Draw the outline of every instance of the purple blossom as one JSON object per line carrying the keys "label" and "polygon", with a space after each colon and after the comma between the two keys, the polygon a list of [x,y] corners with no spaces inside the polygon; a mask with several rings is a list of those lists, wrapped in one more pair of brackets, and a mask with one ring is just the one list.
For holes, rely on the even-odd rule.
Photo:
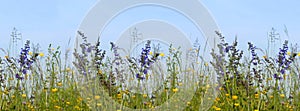
{"label": "purple blossom", "polygon": [[281,74],[285,74],[285,69],[281,69],[280,73],[281,71]]}
{"label": "purple blossom", "polygon": [[[144,73],[142,74],[147,75],[149,71],[151,65],[157,60],[156,57],[158,56],[155,56],[151,58],[150,59],[149,55],[151,48],[150,43],[152,42],[149,40],[148,39],[147,43],[146,43],[144,48],[142,48],[141,56],[140,56],[141,58],[139,59],[140,67],[140,73]],[[140,75],[137,75],[137,78],[140,79],[145,79],[144,77],[140,77]]]}
{"label": "purple blossom", "polygon": [[284,66],[287,61],[286,54],[287,56],[288,48],[288,43],[286,40],[284,44],[282,49],[281,47],[280,50],[277,61],[279,63],[279,67],[280,67]]}
{"label": "purple blossom", "polygon": [[282,73],[280,74],[285,74],[287,70],[290,66],[290,65],[293,61],[295,56],[290,56],[290,58],[287,58],[287,53],[289,48],[288,47],[288,41],[284,41],[286,42],[284,43],[282,48],[280,48],[279,54],[277,59],[276,60],[277,64],[278,62],[278,72]]}
{"label": "purple blossom", "polygon": [[23,80],[25,78],[23,77],[22,77],[18,74],[16,74],[15,77],[20,80]]}
{"label": "purple blossom", "polygon": [[[27,74],[28,70],[32,67],[31,66],[33,63],[34,62],[33,59],[28,58],[30,47],[29,44],[30,46],[30,41],[26,41],[25,47],[23,48],[21,48],[20,57],[18,61],[20,65],[20,73],[25,74]],[[19,79],[24,79],[18,74],[16,74],[16,78]]]}
{"label": "purple blossom", "polygon": [[148,70],[144,69],[143,73],[146,74],[148,73]]}
{"label": "purple blossom", "polygon": [[273,77],[277,80],[279,80],[284,79],[277,74],[274,74]]}
{"label": "purple blossom", "polygon": [[23,74],[27,74],[27,70],[25,69],[23,69],[22,72]]}
{"label": "purple blossom", "polygon": [[118,49],[119,49],[113,42],[109,43],[111,44],[111,50],[112,50],[115,57],[114,63],[117,65],[120,65],[121,59],[119,52],[118,54]]}
{"label": "purple blossom", "polygon": [[96,47],[94,46],[90,46],[85,50],[89,53],[91,53],[91,51]]}
{"label": "purple blossom", "polygon": [[228,53],[232,47],[233,46],[228,46],[225,48],[225,52]]}
{"label": "purple blossom", "polygon": [[256,46],[255,46],[251,43],[250,42],[248,43],[249,47],[248,50],[252,51],[251,52],[252,60],[251,58],[251,63],[256,66],[257,64],[258,66],[259,61],[259,57],[258,57],[256,52],[254,51],[257,49]]}
{"label": "purple blossom", "polygon": [[139,75],[141,74],[136,74],[136,78],[141,79],[139,80],[144,80],[146,78],[144,77]]}

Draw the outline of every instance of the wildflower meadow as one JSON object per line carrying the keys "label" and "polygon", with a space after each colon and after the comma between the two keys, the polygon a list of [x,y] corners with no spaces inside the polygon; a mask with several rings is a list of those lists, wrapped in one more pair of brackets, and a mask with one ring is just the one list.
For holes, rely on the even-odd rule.
{"label": "wildflower meadow", "polygon": [[[132,110],[157,110],[162,107],[165,110],[173,110],[196,111],[200,110],[219,111],[296,111],[300,109],[300,94],[299,90],[300,80],[299,70],[300,66],[300,53],[296,46],[288,41],[283,42],[273,55],[270,51],[256,46],[255,43],[239,44],[238,39],[228,43],[225,38],[220,32],[216,32],[221,42],[217,45],[218,47],[209,51],[211,60],[203,58],[204,50],[200,50],[199,45],[194,45],[191,49],[187,51],[187,59],[182,59],[183,52],[179,47],[175,47],[171,44],[166,50],[162,51],[150,40],[146,40],[137,57],[133,57],[129,55],[123,57],[120,53],[123,49],[113,42],[110,43],[110,50],[103,49],[100,40],[96,41],[88,41],[83,32],[78,32],[78,34],[84,42],[78,44],[78,48],[64,50],[57,46],[50,45],[46,51],[41,51],[41,49],[27,40],[21,49],[15,50],[19,54],[15,55],[11,54],[9,50],[1,49],[5,56],[0,57],[0,110],[12,110],[22,111],[47,110],[80,111],[92,110],[107,111],[115,110],[117,111]],[[185,91],[193,92],[191,99],[185,99],[186,95],[192,94],[180,93]],[[240,50],[239,46],[248,46],[248,50]],[[171,103],[174,105],[163,105],[166,103]],[[191,61],[187,64],[185,64],[187,60]]]}

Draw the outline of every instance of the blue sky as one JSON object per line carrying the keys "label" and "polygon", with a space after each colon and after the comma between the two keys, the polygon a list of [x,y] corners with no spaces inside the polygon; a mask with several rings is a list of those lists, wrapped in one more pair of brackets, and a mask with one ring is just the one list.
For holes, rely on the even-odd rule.
{"label": "blue sky", "polygon": [[[31,0],[3,0],[0,4],[0,47],[7,49],[9,44],[10,36],[13,27],[15,27],[22,33],[24,41],[28,39],[35,43],[40,43],[45,52],[47,45],[51,43],[57,46],[67,47],[66,46],[70,36],[73,40],[77,29],[84,17],[87,13],[98,0],[53,0],[49,1]],[[248,41],[252,41],[260,47],[265,48],[267,43],[267,32],[271,30],[272,27],[276,28],[281,35],[282,39],[287,39],[296,43],[300,43],[299,33],[300,31],[300,1],[296,0],[246,0],[243,1],[239,0],[201,0],[202,4],[205,5],[215,19],[222,33],[226,36],[228,41],[233,41],[236,35],[242,46],[246,47]],[[288,39],[284,34],[284,25],[286,25],[290,36]]]}
{"label": "blue sky", "polygon": [[[270,0],[243,0],[245,1],[237,0],[202,0],[203,2],[211,12],[218,24],[220,28],[225,35],[228,39],[233,38],[236,34],[241,42],[246,41],[253,41],[258,44],[263,46],[267,39],[266,37],[268,30],[269,32],[273,26],[281,35],[282,39],[289,39],[294,42],[300,42],[299,34],[300,28],[300,11],[299,4],[300,6],[300,1],[294,0],[276,0],[278,1]],[[290,36],[290,38],[285,37],[284,30],[284,24],[287,28]]]}

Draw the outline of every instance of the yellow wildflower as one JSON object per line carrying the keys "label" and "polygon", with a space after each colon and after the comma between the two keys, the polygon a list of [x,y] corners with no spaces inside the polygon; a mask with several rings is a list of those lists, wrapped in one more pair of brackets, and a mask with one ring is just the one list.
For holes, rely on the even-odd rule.
{"label": "yellow wildflower", "polygon": [[291,55],[291,52],[287,52],[287,55]]}
{"label": "yellow wildflower", "polygon": [[182,86],[183,83],[179,82],[181,83],[178,83],[179,86]]}
{"label": "yellow wildflower", "polygon": [[255,110],[253,111],[260,111],[257,109]]}
{"label": "yellow wildflower", "polygon": [[31,52],[31,51],[27,53],[32,56],[34,54]]}
{"label": "yellow wildflower", "polygon": [[14,80],[14,78],[9,78],[9,82],[10,81]]}
{"label": "yellow wildflower", "polygon": [[73,107],[76,109],[80,109],[80,107],[78,106]]}
{"label": "yellow wildflower", "polygon": [[151,51],[148,53],[151,55],[153,55],[153,52]]}
{"label": "yellow wildflower", "polygon": [[259,94],[255,94],[255,97],[256,99],[259,98]]}
{"label": "yellow wildflower", "polygon": [[206,62],[204,65],[207,67],[209,64]]}
{"label": "yellow wildflower", "polygon": [[232,96],[233,101],[234,100],[237,100],[238,98],[238,96],[234,96],[236,95]]}
{"label": "yellow wildflower", "polygon": [[122,94],[117,94],[117,98],[120,99],[122,98]]}
{"label": "yellow wildflower", "polygon": [[219,111],[221,110],[221,108],[217,108],[214,110]]}
{"label": "yellow wildflower", "polygon": [[219,101],[220,101],[220,97],[219,99],[218,97],[214,100]]}
{"label": "yellow wildflower", "polygon": [[187,105],[190,105],[191,103],[192,102],[187,102]]}
{"label": "yellow wildflower", "polygon": [[44,57],[44,53],[42,52],[40,53],[39,54],[40,57]]}
{"label": "yellow wildflower", "polygon": [[77,100],[79,101],[79,102],[83,100],[80,96]]}
{"label": "yellow wildflower", "polygon": [[27,97],[26,94],[22,94],[22,97],[25,98]]}
{"label": "yellow wildflower", "polygon": [[146,98],[147,98],[147,94],[143,94],[143,97]]}
{"label": "yellow wildflower", "polygon": [[6,59],[10,58],[8,57],[10,56],[5,56]]}
{"label": "yellow wildflower", "polygon": [[240,104],[239,103],[235,103],[234,106],[238,107]]}
{"label": "yellow wildflower", "polygon": [[270,81],[273,79],[271,78],[266,79],[269,81]]}
{"label": "yellow wildflower", "polygon": [[274,96],[270,96],[271,100]]}
{"label": "yellow wildflower", "polygon": [[60,109],[60,106],[53,106],[57,109]]}
{"label": "yellow wildflower", "polygon": [[102,74],[103,73],[102,70],[98,70],[98,74]]}
{"label": "yellow wildflower", "polygon": [[164,53],[160,53],[160,56],[163,57],[166,55]]}
{"label": "yellow wildflower", "polygon": [[280,97],[283,98],[286,96],[284,94],[280,94]]}
{"label": "yellow wildflower", "polygon": [[230,94],[225,94],[226,97],[230,96]]}
{"label": "yellow wildflower", "polygon": [[100,99],[100,95],[99,97],[98,95],[94,97],[96,100]]}
{"label": "yellow wildflower", "polygon": [[178,93],[178,89],[176,88],[172,89],[172,91],[176,93],[177,91]]}
{"label": "yellow wildflower", "polygon": [[68,66],[66,69],[66,72],[71,72],[71,70]]}
{"label": "yellow wildflower", "polygon": [[219,87],[219,90],[224,90],[224,88],[223,87]]}
{"label": "yellow wildflower", "polygon": [[212,106],[213,110],[214,109],[218,108],[216,106]]}
{"label": "yellow wildflower", "polygon": [[137,97],[133,95],[132,98],[133,98]]}
{"label": "yellow wildflower", "polygon": [[300,56],[300,52],[296,55]]}
{"label": "yellow wildflower", "polygon": [[63,83],[59,82],[58,81],[57,86],[62,86],[62,84]]}
{"label": "yellow wildflower", "polygon": [[98,108],[99,107],[103,105],[101,103],[97,103]]}
{"label": "yellow wildflower", "polygon": [[[3,93],[6,95],[10,94],[9,93],[6,89]],[[1,95],[1,90],[0,93]]]}
{"label": "yellow wildflower", "polygon": [[51,91],[54,93],[58,91],[58,89],[57,88],[53,88]]}
{"label": "yellow wildflower", "polygon": [[67,105],[70,105],[70,102],[66,102]]}

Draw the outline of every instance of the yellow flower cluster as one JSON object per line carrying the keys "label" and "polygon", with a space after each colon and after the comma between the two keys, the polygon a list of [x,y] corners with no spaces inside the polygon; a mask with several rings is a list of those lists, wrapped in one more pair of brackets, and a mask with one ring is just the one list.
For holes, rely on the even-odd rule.
{"label": "yellow flower cluster", "polygon": [[147,98],[147,94],[143,94],[143,97],[146,98]]}
{"label": "yellow flower cluster", "polygon": [[22,97],[25,98],[27,97],[26,94],[22,94]]}
{"label": "yellow flower cluster", "polygon": [[179,91],[177,90],[179,89],[175,88],[171,90],[175,93]]}
{"label": "yellow flower cluster", "polygon": [[40,52],[42,53],[39,53],[39,55],[40,57],[44,57],[44,53]]}
{"label": "yellow flower cluster", "polygon": [[62,84],[63,83],[59,82],[58,81],[57,86],[62,86]]}
{"label": "yellow flower cluster", "polygon": [[53,88],[51,91],[51,92],[55,93],[59,90],[57,88]]}
{"label": "yellow flower cluster", "polygon": [[220,111],[222,109],[220,108],[215,106],[211,107],[217,111]]}
{"label": "yellow flower cluster", "polygon": [[255,94],[255,98],[258,99],[259,98],[259,94]]}
{"label": "yellow flower cluster", "polygon": [[232,96],[233,101],[234,100],[237,100],[238,98],[238,96],[234,96],[236,95]]}
{"label": "yellow flower cluster", "polygon": [[100,99],[100,95],[99,97],[98,95],[94,97],[97,101],[98,100]]}

